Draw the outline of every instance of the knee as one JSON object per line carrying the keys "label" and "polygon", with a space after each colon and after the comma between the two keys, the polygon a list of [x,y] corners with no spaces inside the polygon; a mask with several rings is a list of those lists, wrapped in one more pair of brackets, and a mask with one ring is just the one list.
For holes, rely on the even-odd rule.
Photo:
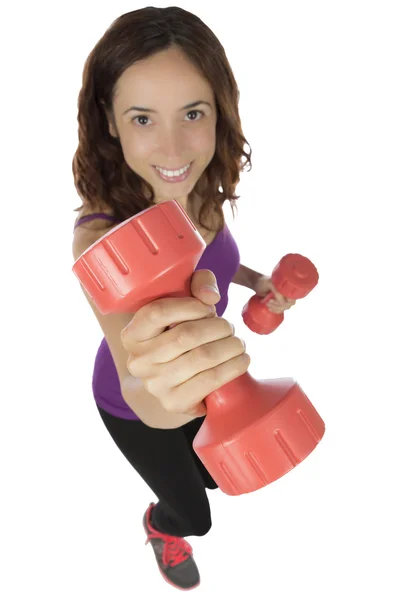
{"label": "knee", "polygon": [[204,519],[200,522],[198,521],[194,524],[192,528],[193,531],[193,535],[200,537],[204,536],[211,530],[212,524],[211,517]]}

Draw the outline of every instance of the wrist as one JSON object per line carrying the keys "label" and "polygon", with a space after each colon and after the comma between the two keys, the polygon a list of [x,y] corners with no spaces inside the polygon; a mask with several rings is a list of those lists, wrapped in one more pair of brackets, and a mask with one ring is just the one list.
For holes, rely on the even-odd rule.
{"label": "wrist", "polygon": [[256,292],[256,291],[261,280],[270,278],[266,275],[261,273],[255,272],[253,272],[253,275],[250,280],[250,286],[252,290]]}

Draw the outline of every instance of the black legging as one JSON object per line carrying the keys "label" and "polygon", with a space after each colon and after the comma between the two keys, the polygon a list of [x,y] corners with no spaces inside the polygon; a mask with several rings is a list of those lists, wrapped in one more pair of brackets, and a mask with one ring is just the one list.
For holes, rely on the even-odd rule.
{"label": "black legging", "polygon": [[183,537],[192,536],[204,536],[210,529],[212,524],[209,502],[205,488],[216,489],[217,485],[192,448],[193,440],[203,422],[205,417],[198,418],[177,429],[158,429],[149,427],[142,422],[118,418],[97,407],[107,429],[116,444],[128,461],[152,490],[159,500],[153,511],[154,524],[161,531],[168,534]]}

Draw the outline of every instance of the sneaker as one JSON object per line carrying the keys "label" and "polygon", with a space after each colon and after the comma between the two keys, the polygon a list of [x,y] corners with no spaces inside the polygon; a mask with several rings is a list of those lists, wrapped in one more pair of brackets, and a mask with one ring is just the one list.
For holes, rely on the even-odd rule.
{"label": "sneaker", "polygon": [[151,543],[157,562],[159,570],[166,582],[181,590],[191,590],[197,587],[200,583],[200,575],[193,557],[193,551],[191,546],[184,538],[174,536],[160,532],[151,524],[150,520],[152,511],[155,505],[151,502],[143,518],[143,525],[148,538],[144,544]]}

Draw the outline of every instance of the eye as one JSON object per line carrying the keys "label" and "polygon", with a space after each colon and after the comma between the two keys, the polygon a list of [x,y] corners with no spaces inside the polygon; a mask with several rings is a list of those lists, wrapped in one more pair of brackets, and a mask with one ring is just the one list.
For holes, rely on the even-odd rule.
{"label": "eye", "polygon": [[[191,114],[196,113],[200,114],[204,116],[205,113],[203,111],[197,110],[192,110],[187,113],[187,114]],[[196,120],[194,119],[190,119],[191,121]]]}
{"label": "eye", "polygon": [[[137,116],[131,119],[132,122],[134,122],[139,119],[150,119],[145,115],[141,115]],[[139,124],[142,125],[142,123]]]}
{"label": "eye", "polygon": [[[132,122],[136,122],[134,121],[141,119],[145,119],[149,120],[149,117],[146,115],[139,115],[131,119]],[[202,111],[198,110],[192,110],[187,113],[186,114],[186,115],[193,114],[200,114],[203,116],[206,114]],[[143,127],[147,124],[139,123],[139,120],[138,123],[141,127]],[[195,121],[197,119],[188,119],[191,121]]]}

